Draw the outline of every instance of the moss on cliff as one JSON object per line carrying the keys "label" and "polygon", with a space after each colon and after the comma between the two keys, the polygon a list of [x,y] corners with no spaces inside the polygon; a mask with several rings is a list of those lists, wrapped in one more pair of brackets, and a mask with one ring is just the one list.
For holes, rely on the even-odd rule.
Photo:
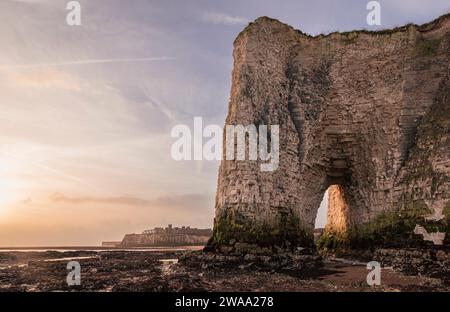
{"label": "moss on cliff", "polygon": [[290,247],[301,246],[313,246],[313,240],[312,232],[304,230],[300,225],[300,220],[296,217],[290,214],[288,215],[280,214],[279,219],[277,224],[256,226],[247,222],[238,223],[234,220],[243,220],[243,218],[232,218],[225,216],[215,220],[212,242],[213,245],[231,245],[230,241],[239,242],[243,242],[265,247],[270,246]]}
{"label": "moss on cliff", "polygon": [[348,238],[349,237],[345,234],[341,234],[329,232],[324,232],[323,234],[317,242],[317,248],[322,251],[335,250],[342,248],[343,246],[347,246]]}

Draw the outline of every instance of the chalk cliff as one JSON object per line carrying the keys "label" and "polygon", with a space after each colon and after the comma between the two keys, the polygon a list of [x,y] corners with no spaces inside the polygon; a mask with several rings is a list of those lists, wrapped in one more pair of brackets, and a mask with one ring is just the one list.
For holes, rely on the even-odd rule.
{"label": "chalk cliff", "polygon": [[238,242],[282,247],[311,246],[314,223],[324,192],[331,186],[330,207],[343,207],[344,211],[330,211],[329,215],[339,216],[340,220],[330,220],[320,242],[321,247],[380,245],[404,245],[428,244],[421,235],[414,234],[415,225],[424,226],[428,232],[442,232],[447,234],[444,243],[449,244],[450,229],[450,14],[424,25],[412,25],[376,32],[356,31],[311,37],[276,20],[264,17],[258,19],[241,32],[235,41],[231,96],[226,125],[279,125],[279,168],[273,172],[261,172],[260,161],[223,160],[219,171],[214,231],[210,247],[232,246]]}

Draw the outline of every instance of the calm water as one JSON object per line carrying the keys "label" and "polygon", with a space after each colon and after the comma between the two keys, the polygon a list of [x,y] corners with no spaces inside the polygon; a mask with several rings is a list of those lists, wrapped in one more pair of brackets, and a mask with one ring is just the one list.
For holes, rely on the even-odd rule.
{"label": "calm water", "polygon": [[107,251],[146,251],[150,252],[161,251],[184,251],[201,250],[205,246],[187,246],[165,247],[159,247],[137,248],[114,248],[92,247],[78,247],[74,246],[72,247],[42,247],[20,248],[0,248],[0,252],[37,252],[58,251],[62,252],[69,251],[92,251],[96,252]]}

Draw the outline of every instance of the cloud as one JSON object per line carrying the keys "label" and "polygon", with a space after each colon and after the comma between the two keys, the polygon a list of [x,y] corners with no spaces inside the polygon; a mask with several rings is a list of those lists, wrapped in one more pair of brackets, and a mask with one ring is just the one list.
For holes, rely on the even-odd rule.
{"label": "cloud", "polygon": [[190,210],[194,209],[196,210],[201,209],[209,209],[213,195],[197,194],[180,194],[167,196],[163,196],[152,199],[148,199],[131,196],[105,197],[72,197],[59,193],[52,193],[49,198],[52,203],[63,203],[79,205],[90,204],[98,204],[121,205],[141,207],[152,206],[165,209],[177,209],[181,208]]}
{"label": "cloud", "polygon": [[145,199],[134,197],[123,196],[117,197],[72,197],[59,193],[55,193],[50,196],[50,200],[55,203],[81,204],[105,204],[120,205],[141,206],[145,206],[151,204],[151,201]]}
{"label": "cloud", "polygon": [[202,16],[202,20],[208,23],[214,24],[217,25],[226,25],[230,26],[237,25],[244,25],[248,23],[248,19],[242,17],[227,15],[227,14],[211,12],[204,12]]}
{"label": "cloud", "polygon": [[47,0],[11,0],[9,1],[15,2],[30,3],[44,3],[49,1]]}
{"label": "cloud", "polygon": [[30,71],[24,72],[7,72],[6,76],[7,76],[9,80],[14,86],[25,87],[29,87],[38,89],[53,88],[61,89],[69,91],[81,91],[81,86],[79,81],[72,76],[62,71],[57,70],[49,68],[38,68]]}
{"label": "cloud", "polygon": [[50,67],[70,66],[79,65],[101,64],[110,63],[118,63],[139,62],[143,62],[164,61],[173,59],[168,57],[148,57],[146,58],[123,58],[117,59],[113,58],[101,59],[91,59],[81,60],[69,61],[50,63],[24,64],[14,65],[0,65],[0,69],[14,69],[27,68]]}
{"label": "cloud", "polygon": [[173,123],[177,124],[180,123],[180,122],[172,111],[158,101],[153,98],[151,98],[149,97],[147,102],[145,102],[146,105],[151,107],[155,107],[165,116]]}
{"label": "cloud", "polygon": [[108,84],[108,88],[118,93],[129,103],[135,103],[144,106],[152,115],[144,115],[146,123],[155,126],[160,126],[164,122],[164,118],[174,124],[178,124],[181,123],[176,116],[176,115],[163,101],[158,99],[151,94],[152,90],[140,82],[136,83]]}
{"label": "cloud", "polygon": [[166,208],[181,208],[191,210],[195,209],[196,210],[201,210],[205,209],[210,210],[210,206],[214,197],[213,193],[209,195],[207,194],[180,194],[178,195],[166,196],[160,197],[154,200],[153,203],[161,207]]}
{"label": "cloud", "polygon": [[[80,183],[84,183],[85,182],[81,179],[72,175],[68,174],[63,171],[55,169],[46,165],[42,162],[32,158],[33,157],[27,157],[25,153],[19,156],[18,156],[13,153],[6,152],[1,150],[0,155],[0,156],[4,156],[13,160],[21,162],[25,162],[30,165],[44,170],[48,172],[50,172],[61,178],[73,181]],[[5,160],[0,158],[3,162]]]}

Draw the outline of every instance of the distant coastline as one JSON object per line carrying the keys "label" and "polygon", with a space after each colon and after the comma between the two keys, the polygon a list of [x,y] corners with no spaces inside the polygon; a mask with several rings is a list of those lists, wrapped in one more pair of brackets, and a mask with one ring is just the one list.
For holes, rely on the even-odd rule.
{"label": "distant coastline", "polygon": [[167,247],[190,246],[194,246],[205,245],[211,237],[213,233],[212,229],[205,229],[191,228],[190,226],[174,227],[170,224],[166,227],[156,227],[150,230],[146,230],[139,234],[125,234],[124,238],[120,241],[115,242],[113,241],[108,241],[102,242],[102,247],[123,248],[157,247]]}

